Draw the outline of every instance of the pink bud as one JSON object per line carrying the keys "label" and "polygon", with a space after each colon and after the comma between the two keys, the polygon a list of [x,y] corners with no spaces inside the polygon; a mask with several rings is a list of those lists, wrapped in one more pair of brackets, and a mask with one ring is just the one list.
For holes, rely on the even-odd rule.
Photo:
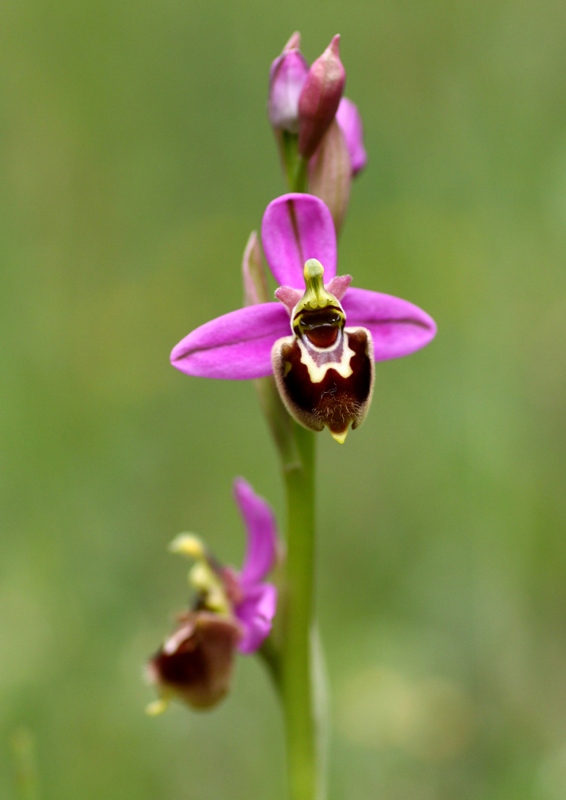
{"label": "pink bud", "polygon": [[309,163],[309,188],[311,193],[322,199],[331,212],[337,234],[340,231],[348,205],[352,178],[352,166],[346,140],[342,129],[336,119],[331,124],[319,147]]}
{"label": "pink bud", "polygon": [[306,160],[313,155],[336,114],[343,92],[346,74],[339,56],[339,44],[340,36],[336,35],[322,55],[313,63],[309,71],[299,99],[299,152]]}
{"label": "pink bud", "polygon": [[298,133],[299,129],[299,98],[308,74],[308,64],[300,51],[300,33],[294,33],[284,48],[282,54],[271,64],[270,73],[268,109],[270,122],[276,130],[286,130],[292,133]]}
{"label": "pink bud", "polygon": [[244,291],[244,305],[247,306],[269,301],[269,291],[262,256],[261,248],[257,234],[254,230],[250,235],[244,252],[242,264],[242,272]]}
{"label": "pink bud", "polygon": [[336,119],[342,130],[345,138],[351,160],[352,172],[354,176],[365,167],[367,160],[367,155],[363,141],[363,129],[362,120],[356,105],[352,101],[344,96],[340,102],[336,116]]}

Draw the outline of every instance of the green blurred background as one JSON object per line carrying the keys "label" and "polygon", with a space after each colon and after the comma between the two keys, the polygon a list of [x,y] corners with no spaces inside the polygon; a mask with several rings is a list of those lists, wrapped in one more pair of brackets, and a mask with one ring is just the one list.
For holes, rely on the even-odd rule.
{"label": "green blurred background", "polygon": [[285,191],[265,110],[268,67],[294,29],[303,32],[303,53],[312,61],[340,31],[349,94],[363,113],[370,164],[356,183],[340,250],[340,267],[360,285],[402,296],[424,307],[439,322],[439,338],[421,354],[378,366],[374,404],[366,424],[340,448],[325,434],[319,437],[319,613],[332,691],[331,800],[557,800],[566,797],[566,270],[566,5],[558,0],[394,0],[265,4],[167,0],[3,0],[0,9],[0,374],[1,390],[0,679],[0,797],[15,800],[13,735],[33,738],[43,800],[283,800],[285,784],[281,719],[268,679],[256,660],[240,658],[233,693],[219,709],[201,716],[176,706],[158,720],[143,715],[153,694],[141,679],[142,666],[187,600],[186,564],[166,553],[166,544],[182,529],[199,532],[226,563],[240,563],[244,533],[231,498],[231,478],[241,473],[284,514],[275,454],[250,384],[189,379],[169,367],[168,351],[191,328],[241,303],[239,266],[244,245],[270,199]]}

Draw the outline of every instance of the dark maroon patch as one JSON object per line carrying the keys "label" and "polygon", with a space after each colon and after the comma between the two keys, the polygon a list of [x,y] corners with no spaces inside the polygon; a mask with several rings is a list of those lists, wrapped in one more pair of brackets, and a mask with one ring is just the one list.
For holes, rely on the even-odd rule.
{"label": "dark maroon patch", "polygon": [[301,362],[301,350],[297,339],[291,343],[284,342],[281,347],[280,360],[277,365],[279,371],[278,382],[287,402],[303,424],[315,430],[322,430],[325,425],[335,434],[345,433],[351,423],[353,429],[363,420],[371,394],[373,379],[373,365],[367,332],[363,329],[356,329],[345,333],[345,343],[355,352],[350,361],[352,372],[350,377],[344,378],[332,367],[328,368],[325,376],[319,384],[312,381],[307,366]]}
{"label": "dark maroon patch", "polygon": [[[150,673],[154,682],[171,688],[183,699],[195,708],[205,708],[216,704],[226,693],[229,687],[233,663],[234,652],[241,634],[239,627],[235,621],[206,611],[195,611],[183,616],[182,623],[166,645],[159,650],[149,663]],[[166,647],[172,641],[176,642],[174,647]]]}
{"label": "dark maroon patch", "polygon": [[162,649],[155,655],[153,662],[162,682],[174,685],[180,688],[185,688],[199,683],[204,684],[208,683],[209,664],[201,645],[201,636],[195,631],[194,627],[187,626],[186,636],[172,653],[165,653]]}
{"label": "dark maroon patch", "polygon": [[321,348],[328,348],[335,344],[338,337],[339,331],[338,326],[322,325],[305,332],[305,335],[314,346]]}

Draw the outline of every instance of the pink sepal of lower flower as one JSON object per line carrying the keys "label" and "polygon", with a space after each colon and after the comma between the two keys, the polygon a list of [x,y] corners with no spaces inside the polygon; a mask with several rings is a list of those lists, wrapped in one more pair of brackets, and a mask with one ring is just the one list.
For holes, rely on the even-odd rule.
{"label": "pink sepal of lower flower", "polygon": [[276,521],[271,507],[263,498],[256,494],[250,484],[241,477],[234,481],[234,496],[244,522],[247,538],[247,549],[240,574],[234,573],[238,594],[234,599],[234,614],[241,623],[244,633],[237,649],[246,654],[256,651],[270,632],[277,605],[277,591],[275,585],[263,582],[275,565],[278,553],[278,538]]}
{"label": "pink sepal of lower flower", "polygon": [[[233,380],[258,378],[272,374],[271,351],[275,341],[291,333],[289,311],[279,302],[267,302],[232,311],[201,326],[184,338],[172,351],[171,362],[178,369],[188,375]],[[261,237],[266,260],[274,277],[280,285],[303,291],[305,287],[303,272],[305,262],[313,257],[323,264],[326,286],[336,277],[337,248],[335,227],[329,210],[319,198],[306,194],[287,194],[277,198],[268,205],[263,218]],[[417,306],[405,300],[390,295],[349,286],[341,300],[347,325],[366,328],[372,336],[375,362],[406,356],[426,346],[436,335],[436,326],[432,318]]]}

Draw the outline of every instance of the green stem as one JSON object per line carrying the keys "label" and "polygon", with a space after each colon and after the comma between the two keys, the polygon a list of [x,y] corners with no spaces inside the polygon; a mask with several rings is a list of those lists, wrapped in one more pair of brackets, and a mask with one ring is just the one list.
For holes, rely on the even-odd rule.
{"label": "green stem", "polygon": [[307,192],[308,186],[308,161],[304,159],[299,155],[298,155],[296,163],[296,171],[294,177],[293,191],[301,193]]}
{"label": "green stem", "polygon": [[298,156],[297,146],[298,144],[298,136],[282,130],[281,135],[282,153],[285,172],[290,191],[295,191],[295,184],[296,164]]}
{"label": "green stem", "polygon": [[[322,653],[319,638],[315,635],[314,616],[315,500],[315,434],[295,422],[288,414],[280,398],[273,377],[255,381],[260,401],[280,456],[286,490],[287,508],[287,554],[280,596],[279,624],[262,648],[261,654],[281,695],[285,720],[290,799],[295,800],[324,800],[324,703],[325,685]],[[283,132],[282,151],[289,188],[293,192],[306,192],[308,187],[308,163],[297,152],[297,137]]]}
{"label": "green stem", "polygon": [[[290,800],[323,800],[322,748],[317,722],[316,698],[314,694],[313,643],[314,617],[315,504],[315,434],[292,420],[293,459],[286,459],[280,447],[287,500],[287,557],[285,575],[285,598],[281,669],[281,685],[286,731]],[[296,151],[288,152],[287,173],[291,192],[306,192],[308,179],[307,162]]]}
{"label": "green stem", "polygon": [[313,627],[313,600],[315,533],[315,434],[293,422],[294,435],[300,458],[299,463],[284,464],[284,475],[287,497],[287,552],[284,638],[282,658],[282,693],[286,726],[290,795],[293,800],[315,800],[318,796],[317,737],[313,691],[311,657],[311,635]]}
{"label": "green stem", "polygon": [[289,187],[289,191],[294,192],[303,193],[308,191],[308,160],[306,160],[298,153],[298,135],[290,133],[286,131],[282,131],[280,140],[282,157],[286,179]]}
{"label": "green stem", "polygon": [[293,433],[294,422],[286,410],[281,399],[273,376],[269,376],[254,381],[260,404],[279,454],[284,471],[291,466],[300,464],[300,457]]}

